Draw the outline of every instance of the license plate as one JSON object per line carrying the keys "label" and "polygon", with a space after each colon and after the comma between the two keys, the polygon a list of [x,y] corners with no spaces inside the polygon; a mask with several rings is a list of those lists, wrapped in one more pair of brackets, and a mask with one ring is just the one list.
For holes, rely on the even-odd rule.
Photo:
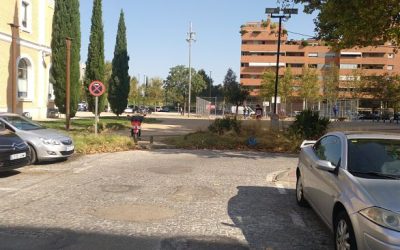
{"label": "license plate", "polygon": [[14,154],[10,156],[10,160],[14,160],[24,158],[26,157],[26,153],[21,153],[17,154]]}
{"label": "license plate", "polygon": [[67,146],[66,151],[70,151],[74,150],[74,146]]}

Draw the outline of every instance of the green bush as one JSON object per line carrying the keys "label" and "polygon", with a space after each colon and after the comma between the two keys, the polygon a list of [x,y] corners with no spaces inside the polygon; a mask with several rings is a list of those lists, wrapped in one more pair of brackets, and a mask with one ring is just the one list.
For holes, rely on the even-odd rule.
{"label": "green bush", "polygon": [[208,127],[208,130],[213,133],[217,133],[217,134],[221,135],[225,133],[233,130],[236,134],[240,134],[241,130],[241,122],[238,120],[234,118],[233,119],[229,117],[224,117],[226,118],[219,118],[215,119],[213,123]]}
{"label": "green bush", "polygon": [[330,122],[328,118],[320,117],[318,113],[310,110],[305,110],[296,116],[295,120],[289,127],[289,134],[297,138],[304,139],[316,139],[326,133],[328,126]]}

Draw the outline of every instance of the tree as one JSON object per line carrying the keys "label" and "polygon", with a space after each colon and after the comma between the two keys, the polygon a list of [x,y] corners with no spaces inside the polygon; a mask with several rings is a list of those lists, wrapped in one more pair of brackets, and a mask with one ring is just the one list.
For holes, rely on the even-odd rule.
{"label": "tree", "polygon": [[275,85],[276,77],[276,73],[271,70],[267,70],[263,73],[262,77],[260,89],[260,96],[265,98],[267,100],[271,100],[274,95],[275,91]]}
{"label": "tree", "polygon": [[[168,74],[167,78],[164,83],[164,88],[167,94],[168,100],[178,103],[183,104],[186,108],[186,101],[188,96],[189,74],[189,69],[183,65],[179,65],[170,69],[169,76]],[[192,69],[192,79],[191,88],[192,86],[191,92],[192,96],[196,96],[199,93],[206,87],[205,82],[202,76],[197,73],[196,70]]]}
{"label": "tree", "polygon": [[235,117],[237,116],[238,112],[238,107],[243,104],[243,103],[246,99],[248,97],[249,93],[247,90],[243,89],[236,79],[237,79],[236,75],[233,71],[233,70],[229,68],[223,82],[224,90],[224,95],[227,102],[236,105],[236,112]]}
{"label": "tree", "polygon": [[140,101],[141,96],[140,95],[138,83],[138,79],[136,77],[132,77],[130,81],[130,91],[128,97],[128,103],[130,104],[134,104],[138,105],[140,102]]}
{"label": "tree", "polygon": [[397,106],[400,99],[400,77],[397,75],[390,75],[386,73],[382,75],[376,75],[368,77],[369,81],[370,79],[371,93],[375,99],[380,100],[384,107],[389,108],[387,107],[392,107]]}
{"label": "tree", "polygon": [[109,89],[108,98],[111,108],[112,112],[118,115],[122,114],[127,105],[130,85],[129,66],[129,58],[127,50],[126,28],[124,18],[124,12],[121,10],[118,26],[118,30],[117,34],[113,60],[112,61],[112,71]]}
{"label": "tree", "polygon": [[51,64],[52,64],[50,72],[54,89],[55,99],[55,103],[61,113],[66,113],[66,38],[68,37],[72,39],[71,47],[70,82],[70,116],[74,117],[77,110],[81,86],[79,78],[80,78],[80,56],[81,40],[80,25],[79,0],[57,0],[55,3],[54,14],[52,28],[52,36],[51,47],[52,51]]}
{"label": "tree", "polygon": [[337,100],[339,95],[339,68],[333,63],[332,63],[324,67],[322,72],[323,76],[323,92],[324,98],[326,98],[328,103],[331,107]]}
{"label": "tree", "polygon": [[198,73],[203,79],[205,83],[205,89],[199,93],[200,96],[205,97],[210,97],[212,96],[213,80],[209,75],[208,76],[204,69],[202,69],[198,71]]}
{"label": "tree", "polygon": [[[399,45],[400,39],[400,28],[399,24],[400,20],[400,5],[398,0],[382,0],[378,1],[352,0],[345,1],[331,0],[318,1],[314,0],[294,0],[295,3],[301,3],[305,4],[304,13],[311,13],[315,11],[320,12],[315,20],[316,30],[320,39],[334,42],[338,48],[349,48],[357,46],[379,45],[383,42],[390,41],[395,45]],[[284,0],[281,2],[289,2],[293,0]]]}
{"label": "tree", "polygon": [[145,99],[145,104],[148,105],[155,105],[155,106],[163,101],[164,92],[163,91],[163,80],[160,78],[152,78],[146,88]]}
{"label": "tree", "polygon": [[347,76],[346,84],[347,89],[349,89],[351,98],[355,99],[359,99],[365,96],[369,85],[369,82],[366,77],[362,69],[354,69],[351,75]]}
{"label": "tree", "polygon": [[311,101],[316,101],[319,97],[319,87],[318,76],[315,71],[316,70],[305,67],[303,67],[302,71],[302,75],[301,80],[302,78],[302,84],[299,91],[299,96],[304,99],[305,103],[305,108],[308,108],[308,102]]}
{"label": "tree", "polygon": [[[102,17],[102,0],[94,0],[92,13],[90,38],[88,50],[88,55],[86,63],[85,78],[84,82],[88,105],[89,111],[95,112],[95,97],[90,94],[89,90],[89,86],[91,82],[95,80],[100,81],[104,83],[105,77],[105,70],[104,47],[104,35]],[[106,103],[106,95],[104,94],[97,99],[99,100],[98,107],[98,112],[100,113],[104,110]]]}
{"label": "tree", "polygon": [[291,70],[291,68],[290,66],[286,68],[283,76],[281,80],[280,81],[278,88],[279,96],[281,97],[282,101],[282,103],[286,106],[288,99],[293,96],[294,77]]}

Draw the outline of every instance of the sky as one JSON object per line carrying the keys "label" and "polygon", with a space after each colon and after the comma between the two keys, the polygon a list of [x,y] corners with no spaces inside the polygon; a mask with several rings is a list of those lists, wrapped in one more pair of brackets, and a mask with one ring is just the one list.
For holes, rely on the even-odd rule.
{"label": "sky", "polygon": [[[127,29],[128,53],[130,57],[129,66],[129,74],[138,78],[142,84],[145,76],[150,78],[157,77],[164,79],[168,76],[170,68],[180,65],[189,66],[189,46],[186,40],[191,21],[196,40],[192,45],[191,62],[192,68],[197,70],[204,69],[214,79],[214,85],[221,84],[229,68],[235,72],[239,82],[241,45],[240,26],[246,22],[266,20],[265,8],[272,7],[277,7],[277,2],[273,0],[167,0],[103,0],[103,18],[105,41],[105,57],[107,61],[112,61],[120,11],[123,10],[125,14],[125,22]],[[290,33],[294,32],[314,36],[314,15],[303,14],[301,5],[295,5],[299,10],[299,14],[294,16],[282,24],[289,30],[289,39],[307,39],[307,37]],[[81,53],[81,62],[86,63],[90,31],[93,0],[82,0],[80,4],[82,44]]]}

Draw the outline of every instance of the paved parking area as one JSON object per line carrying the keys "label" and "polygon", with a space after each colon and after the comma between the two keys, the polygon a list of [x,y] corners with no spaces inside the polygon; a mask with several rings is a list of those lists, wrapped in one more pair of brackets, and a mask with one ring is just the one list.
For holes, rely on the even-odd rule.
{"label": "paved parking area", "polygon": [[155,151],[136,151],[86,156],[58,163],[30,166],[12,174],[0,174],[0,236],[1,248],[10,249],[333,249],[330,234],[311,209],[298,208],[294,196],[294,183],[289,181],[281,182],[274,181],[276,176],[296,166],[296,156],[250,152],[157,150]]}

